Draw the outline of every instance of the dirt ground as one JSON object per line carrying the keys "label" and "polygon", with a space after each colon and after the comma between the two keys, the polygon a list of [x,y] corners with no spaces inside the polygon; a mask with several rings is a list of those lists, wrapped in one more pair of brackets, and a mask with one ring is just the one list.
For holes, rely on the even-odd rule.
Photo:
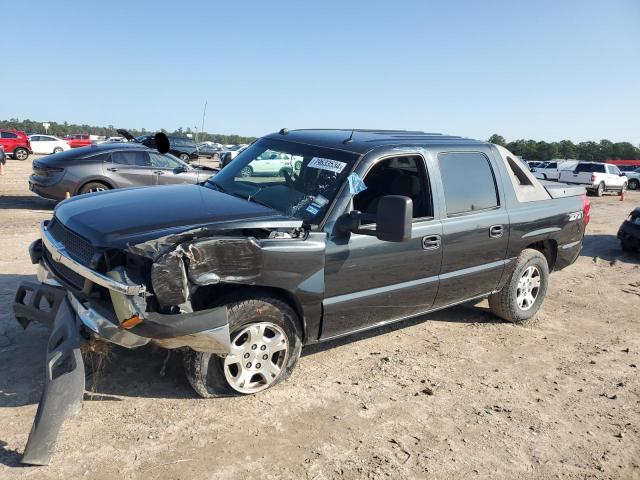
{"label": "dirt ground", "polygon": [[11,305],[17,282],[34,278],[35,268],[28,259],[27,246],[37,235],[37,223],[52,215],[52,204],[31,194],[26,186],[32,158],[25,162],[10,160],[0,182],[0,478],[187,479],[289,478],[294,479],[372,478],[640,478],[640,256],[623,255],[614,234],[633,206],[640,205],[640,192],[629,192],[623,203],[615,195],[592,199],[592,216],[582,254],[576,264],[552,275],[547,299],[535,319],[519,327],[500,321],[488,311],[487,302],[461,306],[344,340],[306,349],[291,380],[257,396],[210,400],[198,399],[183,376],[179,354],[171,355],[164,377],[160,373],[166,352],[146,348],[134,351],[115,350],[92,395],[87,392],[82,413],[65,423],[50,467],[20,467],[18,462],[28,436],[42,388],[46,329],[33,323],[24,332],[12,317]]}

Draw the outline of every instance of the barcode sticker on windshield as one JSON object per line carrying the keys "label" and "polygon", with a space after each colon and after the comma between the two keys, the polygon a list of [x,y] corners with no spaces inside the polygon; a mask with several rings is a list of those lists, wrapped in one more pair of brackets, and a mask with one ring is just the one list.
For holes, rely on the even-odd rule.
{"label": "barcode sticker on windshield", "polygon": [[337,173],[341,173],[346,165],[346,163],[324,158],[315,157],[309,162],[308,167],[330,171]]}

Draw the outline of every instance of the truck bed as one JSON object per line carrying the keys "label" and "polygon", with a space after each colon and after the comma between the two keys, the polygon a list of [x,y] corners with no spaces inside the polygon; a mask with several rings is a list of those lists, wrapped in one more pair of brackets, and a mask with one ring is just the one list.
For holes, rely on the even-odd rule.
{"label": "truck bed", "polygon": [[552,198],[559,198],[575,196],[586,194],[586,191],[584,187],[579,185],[570,185],[563,183],[548,181],[540,180],[540,182],[545,188]]}

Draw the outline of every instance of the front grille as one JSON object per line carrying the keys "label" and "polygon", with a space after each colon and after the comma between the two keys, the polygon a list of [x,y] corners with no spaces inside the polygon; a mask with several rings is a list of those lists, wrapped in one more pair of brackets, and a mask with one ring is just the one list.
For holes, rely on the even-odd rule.
{"label": "front grille", "polygon": [[56,240],[64,245],[67,251],[72,257],[86,266],[90,266],[96,250],[90,243],[82,237],[68,229],[63,225],[54,217],[48,225],[48,229],[51,234]]}
{"label": "front grille", "polygon": [[78,290],[84,290],[85,278],[62,264],[54,261],[50,253],[46,248],[43,248],[43,253],[46,261],[53,271],[55,275]]}

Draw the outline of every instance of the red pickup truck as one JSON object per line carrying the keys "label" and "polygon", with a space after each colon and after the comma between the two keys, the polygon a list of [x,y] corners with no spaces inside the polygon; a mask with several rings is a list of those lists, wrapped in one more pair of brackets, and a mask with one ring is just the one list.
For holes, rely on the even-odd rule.
{"label": "red pickup truck", "polygon": [[91,145],[92,141],[89,134],[74,134],[70,135],[64,136],[64,140],[69,144],[71,148],[75,148],[87,146]]}

